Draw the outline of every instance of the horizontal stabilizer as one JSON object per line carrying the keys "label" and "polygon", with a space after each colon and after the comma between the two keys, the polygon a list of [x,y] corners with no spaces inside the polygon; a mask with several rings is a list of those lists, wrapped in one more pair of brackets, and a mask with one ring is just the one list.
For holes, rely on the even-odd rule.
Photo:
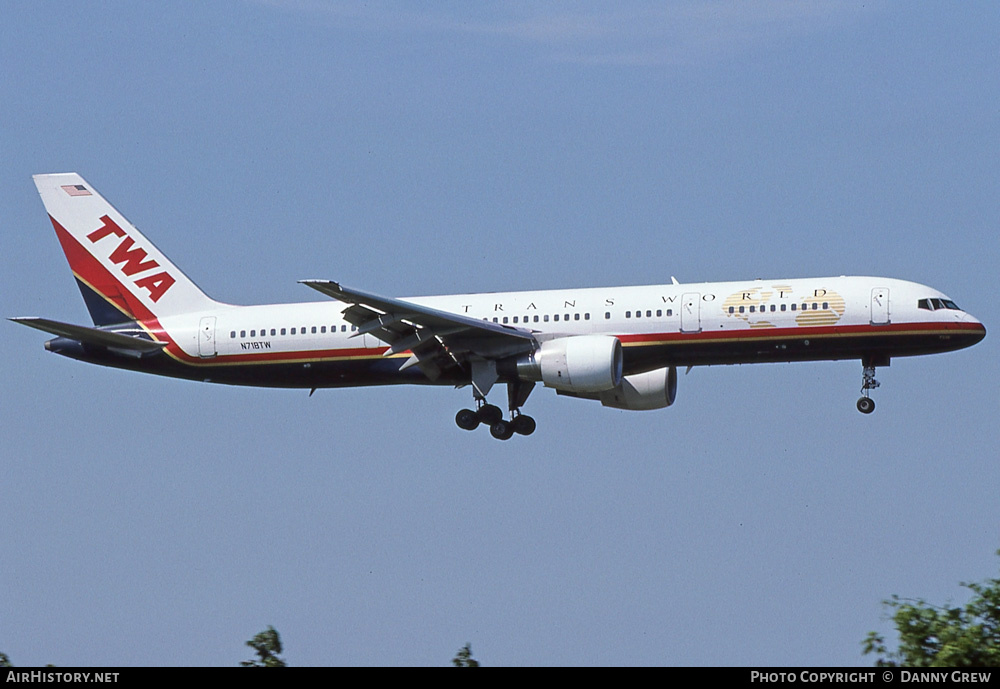
{"label": "horizontal stabilizer", "polygon": [[159,352],[168,343],[149,340],[90,327],[74,325],[36,317],[16,317],[9,320],[52,334],[89,344],[141,354]]}

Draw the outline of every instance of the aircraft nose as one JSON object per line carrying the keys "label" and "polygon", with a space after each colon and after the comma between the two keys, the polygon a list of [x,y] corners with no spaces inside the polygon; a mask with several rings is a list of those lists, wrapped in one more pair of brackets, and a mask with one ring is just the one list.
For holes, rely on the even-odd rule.
{"label": "aircraft nose", "polygon": [[976,331],[978,335],[976,342],[980,341],[985,338],[986,332],[985,327],[981,321],[976,320],[974,324],[978,327]]}
{"label": "aircraft nose", "polygon": [[976,318],[970,314],[966,313],[964,318],[961,324],[969,346],[977,343],[985,338],[986,332],[984,324]]}

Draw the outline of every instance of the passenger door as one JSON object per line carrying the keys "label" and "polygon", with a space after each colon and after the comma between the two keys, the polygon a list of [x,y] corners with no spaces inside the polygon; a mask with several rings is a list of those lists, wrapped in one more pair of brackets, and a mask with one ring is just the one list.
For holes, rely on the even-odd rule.
{"label": "passenger door", "polygon": [[871,325],[884,325],[890,323],[889,300],[889,288],[874,288],[871,293]]}
{"label": "passenger door", "polygon": [[200,323],[198,341],[199,356],[202,358],[211,358],[215,357],[217,353],[216,344],[216,317],[202,317]]}
{"label": "passenger door", "polygon": [[681,315],[681,332],[686,333],[701,332],[700,313],[701,294],[697,293],[687,293],[682,296]]}

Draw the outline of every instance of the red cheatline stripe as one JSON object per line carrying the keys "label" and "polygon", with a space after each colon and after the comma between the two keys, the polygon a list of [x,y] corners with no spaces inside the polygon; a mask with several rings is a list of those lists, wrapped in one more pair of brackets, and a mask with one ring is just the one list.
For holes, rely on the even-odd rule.
{"label": "red cheatline stripe", "polygon": [[795,339],[807,339],[858,336],[876,336],[891,335],[896,336],[926,334],[979,333],[984,331],[983,326],[977,323],[896,323],[888,325],[802,326],[792,328],[770,328],[765,331],[745,329],[724,332],[672,333],[629,334],[618,336],[624,345],[673,344],[696,342],[701,343],[726,342],[738,341],[743,342],[757,341],[762,342]]}
{"label": "red cheatline stripe", "polygon": [[[769,330],[768,337],[760,336],[758,331],[743,330],[738,332],[718,333],[661,333],[617,336],[625,345],[634,347],[694,343],[705,344],[716,342],[763,342],[774,340],[831,338],[854,336],[865,336],[872,337],[890,334],[897,337],[918,334],[979,333],[984,330],[980,324],[920,323],[909,323],[884,326],[865,326],[805,327]],[[221,356],[212,360],[202,360],[187,356],[187,361],[194,364],[233,365],[244,363],[276,363],[345,360],[367,358],[380,358],[387,348],[382,347],[375,349],[339,349],[307,350],[292,352],[258,352]],[[398,356],[404,356],[410,353],[404,352]]]}
{"label": "red cheatline stripe", "polygon": [[305,363],[310,362],[367,359],[382,359],[382,354],[389,348],[328,349],[285,351],[255,352],[245,354],[221,355],[211,359],[202,359],[183,355],[186,363],[197,365],[230,366],[251,363],[271,364],[284,363]]}

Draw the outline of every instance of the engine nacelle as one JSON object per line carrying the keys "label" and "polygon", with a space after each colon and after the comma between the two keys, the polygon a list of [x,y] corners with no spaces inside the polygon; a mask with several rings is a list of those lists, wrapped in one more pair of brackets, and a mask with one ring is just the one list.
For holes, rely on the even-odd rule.
{"label": "engine nacelle", "polygon": [[590,336],[574,336],[545,341],[536,352],[517,360],[517,375],[524,380],[541,381],[547,387],[578,393],[595,393],[612,390],[623,382],[623,360],[621,343],[616,337],[594,335]]}
{"label": "engine nacelle", "polygon": [[670,406],[676,398],[677,382],[676,368],[672,366],[667,368],[658,369],[644,373],[625,376],[618,386],[600,393],[600,400],[603,406],[629,410],[651,410],[664,408]]}

